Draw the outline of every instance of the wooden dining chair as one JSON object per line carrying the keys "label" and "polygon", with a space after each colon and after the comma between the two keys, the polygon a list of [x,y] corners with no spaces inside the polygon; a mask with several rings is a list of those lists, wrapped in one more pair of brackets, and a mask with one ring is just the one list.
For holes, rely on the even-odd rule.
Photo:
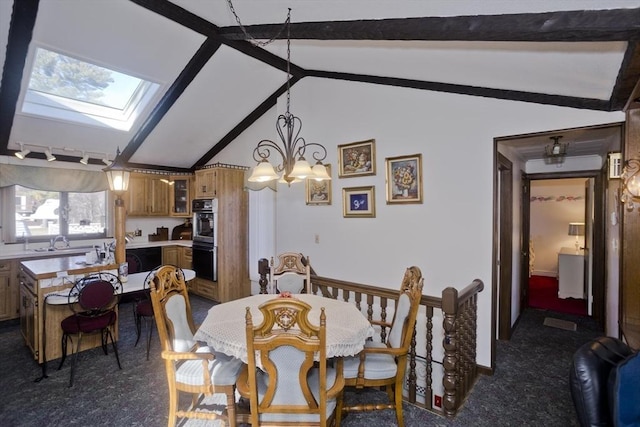
{"label": "wooden dining chair", "polygon": [[142,332],[142,323],[144,322],[147,328],[146,359],[149,360],[150,347],[153,329],[152,324],[154,320],[154,313],[149,291],[151,283],[155,277],[156,271],[161,267],[156,267],[148,273],[143,282],[143,289],[138,298],[134,302],[133,306],[135,326],[136,326],[136,339],[134,347],[138,345]]}
{"label": "wooden dining chair", "polygon": [[251,419],[251,426],[330,426],[336,421],[335,412],[337,404],[337,396],[341,394],[344,386],[342,358],[336,359],[333,367],[328,366],[330,362],[326,359],[326,316],[323,307],[319,318],[319,326],[313,325],[309,318],[310,305],[297,299],[277,297],[262,304],[259,309],[263,316],[263,322],[254,327],[250,307],[246,307],[246,331],[248,363],[242,370],[237,386],[239,393],[250,401]]}
{"label": "wooden dining chair", "polygon": [[[194,338],[195,327],[183,272],[180,268],[166,265],[157,269],[154,277],[150,284],[150,295],[162,350],[161,356],[164,360],[169,388],[169,414],[168,427],[175,426],[177,418],[218,419],[226,420],[231,427],[236,426],[235,395],[235,386],[242,364],[240,360],[214,351],[208,347],[199,345]],[[226,396],[226,414],[222,411],[206,410],[205,405],[209,403],[205,398],[223,392]],[[192,397],[191,406],[185,410],[179,409],[179,392],[190,393]]]}
{"label": "wooden dining chair", "polygon": [[83,335],[101,333],[101,342],[104,353],[108,354],[107,345],[110,338],[119,369],[121,369],[117,346],[113,336],[117,318],[117,306],[122,290],[122,283],[116,275],[106,272],[102,272],[88,275],[77,280],[68,295],[68,304],[74,313],[62,320],[61,327],[63,332],[62,339],[62,357],[58,369],[62,368],[67,355],[68,342],[71,341],[73,351],[73,343],[72,336],[78,336],[71,367],[69,387],[73,386],[74,376],[82,341]]}
{"label": "wooden dining chair", "polygon": [[337,416],[339,425],[343,412],[369,411],[383,409],[395,409],[397,422],[399,427],[404,427],[402,406],[403,398],[402,393],[408,353],[410,347],[423,287],[422,273],[418,267],[412,266],[407,269],[403,278],[392,322],[372,321],[372,325],[382,328],[388,328],[389,332],[385,342],[367,341],[363,350],[358,355],[345,358],[344,365],[345,386],[361,389],[371,387],[385,387],[389,400],[388,404],[378,402],[374,403],[360,403],[350,406],[345,406],[341,395],[338,402]]}
{"label": "wooden dining chair", "polygon": [[288,292],[292,294],[307,293],[311,293],[311,273],[309,257],[303,257],[301,253],[286,252],[278,255],[278,261],[277,266],[272,256],[270,263],[270,269],[271,293],[275,293]]}

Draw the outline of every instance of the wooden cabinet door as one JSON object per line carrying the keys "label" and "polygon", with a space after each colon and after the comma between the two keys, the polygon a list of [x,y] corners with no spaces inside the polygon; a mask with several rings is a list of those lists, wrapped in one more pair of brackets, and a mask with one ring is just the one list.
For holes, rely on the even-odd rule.
{"label": "wooden cabinet door", "polygon": [[39,356],[39,342],[37,333],[38,323],[38,313],[35,295],[24,285],[20,285],[20,325],[21,331],[26,343],[30,348],[36,359],[37,360]]}
{"label": "wooden cabinet door", "polygon": [[195,198],[211,198],[216,197],[216,171],[213,169],[206,169],[204,170],[196,171],[195,176],[196,185]]}
{"label": "wooden cabinet door", "polygon": [[10,279],[10,273],[0,272],[0,320],[5,320],[10,319],[14,311],[13,308],[13,302]]}
{"label": "wooden cabinet door", "polygon": [[146,190],[147,180],[144,175],[140,175],[132,174],[129,180],[129,184],[126,199],[127,216],[147,216],[147,203]]}
{"label": "wooden cabinet door", "polygon": [[169,185],[167,182],[163,182],[160,178],[148,178],[146,187],[147,191],[146,197],[148,206],[148,215],[157,216],[169,216]]}
{"label": "wooden cabinet door", "polygon": [[167,265],[180,266],[179,261],[178,246],[166,246],[162,248],[162,264]]}
{"label": "wooden cabinet door", "polygon": [[170,200],[170,216],[175,217],[191,217],[191,205],[192,193],[191,189],[192,185],[192,180],[190,177],[178,176],[174,176],[170,178],[173,183],[169,190]]}
{"label": "wooden cabinet door", "polygon": [[179,266],[184,269],[192,269],[193,265],[192,259],[193,253],[192,248],[186,247],[181,247],[178,247],[179,251]]}

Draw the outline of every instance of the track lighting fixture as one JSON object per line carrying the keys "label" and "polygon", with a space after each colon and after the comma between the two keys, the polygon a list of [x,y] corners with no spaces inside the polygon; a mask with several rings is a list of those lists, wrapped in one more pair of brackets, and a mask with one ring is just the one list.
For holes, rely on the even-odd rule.
{"label": "track lighting fixture", "polygon": [[111,165],[112,162],[109,159],[107,154],[105,153],[103,158],[102,161],[104,164],[108,166]]}
{"label": "track lighting fixture", "polygon": [[29,149],[25,149],[23,143],[20,143],[20,151],[15,153],[15,156],[22,160],[23,159],[31,152]]}
{"label": "track lighting fixture", "polygon": [[56,157],[52,154],[51,147],[49,147],[49,148],[45,150],[45,154],[47,161],[51,162],[56,160]]}

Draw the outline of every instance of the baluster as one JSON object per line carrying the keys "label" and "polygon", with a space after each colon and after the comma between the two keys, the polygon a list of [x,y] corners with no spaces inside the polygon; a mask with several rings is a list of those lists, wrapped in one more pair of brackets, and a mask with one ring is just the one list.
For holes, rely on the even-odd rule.
{"label": "baluster", "polygon": [[456,289],[449,287],[444,290],[442,294],[443,327],[444,331],[443,345],[444,351],[443,366],[444,370],[443,383],[444,390],[443,403],[443,409],[446,417],[451,418],[455,415],[457,405],[456,398],[456,390],[457,358],[456,351],[458,346],[456,332],[457,299],[458,293]]}
{"label": "baluster", "polygon": [[433,336],[433,307],[427,305],[426,310],[426,373],[425,396],[425,403],[429,409],[433,409],[433,399],[432,376],[433,366],[432,368],[433,358],[433,342],[432,344]]}

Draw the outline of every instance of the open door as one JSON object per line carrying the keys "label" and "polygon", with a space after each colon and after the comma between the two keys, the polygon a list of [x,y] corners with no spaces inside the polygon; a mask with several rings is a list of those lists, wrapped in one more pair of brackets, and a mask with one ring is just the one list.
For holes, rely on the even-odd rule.
{"label": "open door", "polygon": [[503,340],[510,340],[511,334],[512,263],[513,231],[513,205],[512,162],[498,152],[499,218],[498,222],[499,250],[499,259],[497,264],[498,272],[497,276],[498,280],[498,339]]}
{"label": "open door", "polygon": [[531,199],[530,184],[530,180],[526,174],[522,170],[521,175],[521,231],[520,270],[521,274],[520,281],[520,315],[528,305],[529,289],[529,280],[531,272],[531,262],[536,255],[531,251],[530,242],[530,205]]}

